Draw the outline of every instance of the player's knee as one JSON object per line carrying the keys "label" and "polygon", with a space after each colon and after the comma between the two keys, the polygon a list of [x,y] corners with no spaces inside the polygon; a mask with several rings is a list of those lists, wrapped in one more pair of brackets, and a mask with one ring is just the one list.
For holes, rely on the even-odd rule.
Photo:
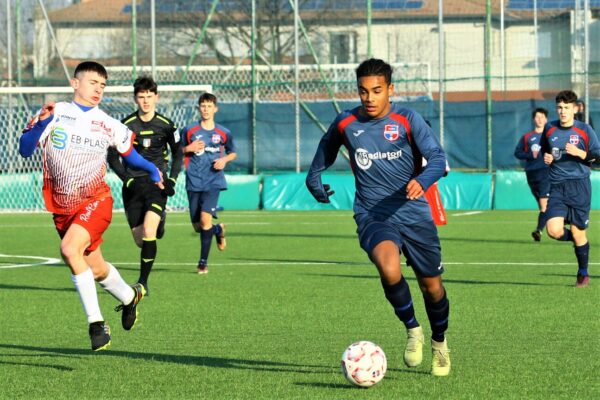
{"label": "player's knee", "polygon": [[82,257],[82,254],[78,248],[67,242],[62,242],[60,248],[60,252],[63,259],[68,265],[72,265],[76,258]]}
{"label": "player's knee", "polygon": [[564,228],[561,228],[549,226],[547,228],[547,235],[554,239],[559,239],[563,236],[564,232]]}
{"label": "player's knee", "polygon": [[419,280],[419,286],[424,297],[428,300],[432,302],[437,302],[443,298],[445,291],[445,289],[442,283],[441,279],[429,279],[425,280]]}

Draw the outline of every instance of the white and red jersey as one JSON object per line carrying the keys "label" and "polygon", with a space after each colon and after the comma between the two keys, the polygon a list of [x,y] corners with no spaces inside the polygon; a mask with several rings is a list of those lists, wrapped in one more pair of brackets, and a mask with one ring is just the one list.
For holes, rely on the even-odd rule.
{"label": "white and red jersey", "polygon": [[43,190],[45,203],[48,211],[59,214],[69,214],[76,211],[82,203],[111,196],[110,188],[105,182],[107,147],[115,147],[122,156],[131,152],[134,135],[124,124],[108,115],[97,107],[84,111],[75,103],[59,102],[55,106],[53,119],[45,129],[39,141],[39,145],[43,150],[44,172],[44,181]]}

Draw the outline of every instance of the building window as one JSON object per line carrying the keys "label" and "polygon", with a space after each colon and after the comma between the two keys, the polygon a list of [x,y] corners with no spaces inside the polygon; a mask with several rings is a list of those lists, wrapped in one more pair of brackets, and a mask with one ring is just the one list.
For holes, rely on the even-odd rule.
{"label": "building window", "polygon": [[330,52],[329,61],[333,64],[343,64],[356,62],[356,35],[353,33],[343,32],[329,33],[329,42]]}

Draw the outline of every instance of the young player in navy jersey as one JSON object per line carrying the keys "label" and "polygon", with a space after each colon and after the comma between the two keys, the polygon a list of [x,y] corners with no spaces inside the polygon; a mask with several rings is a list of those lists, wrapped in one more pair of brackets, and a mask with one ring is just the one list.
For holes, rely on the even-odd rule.
{"label": "young player in navy jersey", "polygon": [[[128,126],[136,135],[133,143],[135,148],[141,155],[159,168],[165,177],[163,190],[152,184],[147,172],[135,167],[122,163],[121,158],[116,151],[109,149],[107,159],[110,166],[123,182],[122,195],[126,217],[136,244],[140,249],[140,274],[138,280],[145,288],[149,295],[148,279],[157,254],[157,239],[163,238],[167,198],[174,195],[177,178],[182,166],[183,156],[180,146],[180,138],[175,125],[170,119],[157,112],[156,108],[159,97],[157,84],[151,77],[141,76],[134,83],[134,99],[139,109],[120,121]],[[172,159],[170,172],[167,177],[169,148]]]}
{"label": "young player in navy jersey", "polygon": [[[450,360],[445,332],[448,326],[449,303],[442,281],[443,265],[441,261],[441,246],[429,207],[423,195],[430,186],[444,175],[446,166],[445,153],[435,138],[432,130],[418,113],[406,107],[390,102],[394,87],[391,82],[392,70],[390,65],[379,59],[369,59],[360,64],[356,71],[358,91],[362,105],[343,112],[335,119],[320,142],[306,179],[307,187],[318,202],[328,203],[333,190],[321,181],[321,173],[333,164],[342,145],[347,148],[355,178],[356,191],[354,205],[354,213],[360,245],[378,269],[385,295],[407,330],[407,341],[403,358],[407,366],[416,367],[422,363],[423,330],[416,318],[409,286],[402,273],[400,255],[404,254],[407,265],[412,266],[422,292],[432,332],[432,375],[447,376],[450,371]],[[422,167],[422,158],[428,162]]]}
{"label": "young player in navy jersey", "polygon": [[216,211],[220,191],[227,189],[224,171],[225,165],[236,158],[236,152],[231,133],[227,128],[215,122],[214,117],[218,110],[216,95],[205,93],[200,96],[198,103],[201,120],[185,127],[181,132],[186,170],[186,188],[188,196],[190,217],[194,230],[200,234],[201,248],[197,271],[200,275],[208,272],[208,259],[213,235],[215,236],[218,249],[222,251],[226,248],[225,227],[223,223],[213,225],[212,220],[217,216]]}
{"label": "young player in navy jersey", "polygon": [[[549,200],[546,211],[547,222],[546,226],[548,235],[557,240],[574,242],[574,250],[578,265],[576,287],[586,287],[589,283],[588,263],[590,246],[587,237],[586,231],[589,226],[589,218],[591,203],[591,195],[590,164],[596,159],[600,158],[600,143],[596,134],[590,126],[575,119],[577,96],[574,92],[567,90],[559,93],[556,97],[556,107],[559,120],[547,124],[543,134],[541,145],[545,163],[551,166],[549,174],[551,184]],[[570,224],[570,229],[565,229],[565,224]]]}
{"label": "young player in navy jersey", "polygon": [[548,176],[549,167],[545,164],[543,155],[540,151],[541,149],[540,142],[542,137],[542,133],[547,122],[548,111],[543,108],[536,108],[532,113],[532,117],[534,125],[534,130],[526,133],[519,139],[514,152],[515,157],[521,160],[525,160],[525,170],[528,184],[532,193],[536,200],[539,210],[537,226],[531,234],[534,240],[538,242],[541,240],[542,234],[546,221],[545,214],[550,187],[550,182]]}

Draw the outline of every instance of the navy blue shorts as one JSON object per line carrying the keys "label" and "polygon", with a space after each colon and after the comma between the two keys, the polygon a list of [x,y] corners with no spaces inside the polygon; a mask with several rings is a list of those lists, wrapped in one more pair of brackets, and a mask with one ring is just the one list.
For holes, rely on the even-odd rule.
{"label": "navy blue shorts", "polygon": [[541,198],[548,198],[550,190],[549,168],[543,168],[530,171],[526,171],[526,175],[528,184],[532,193],[537,201]]}
{"label": "navy blue shorts", "polygon": [[559,183],[551,184],[550,195],[546,211],[546,218],[563,217],[566,223],[573,225],[582,230],[588,228],[591,203],[591,183],[590,178],[585,178],[581,179],[564,181]]}
{"label": "navy blue shorts", "polygon": [[444,271],[441,259],[441,247],[436,227],[432,221],[424,221],[417,224],[402,224],[389,221],[379,221],[368,215],[355,215],[357,226],[357,231],[361,248],[371,257],[372,252],[377,245],[383,241],[390,240],[396,244],[406,259],[406,264],[412,267],[417,275],[427,277],[440,276]]}
{"label": "navy blue shorts", "polygon": [[212,190],[199,192],[191,191],[187,191],[189,206],[190,218],[192,223],[200,222],[200,216],[201,212],[209,213],[215,218],[217,218],[216,210],[220,193],[220,189],[210,189]]}

